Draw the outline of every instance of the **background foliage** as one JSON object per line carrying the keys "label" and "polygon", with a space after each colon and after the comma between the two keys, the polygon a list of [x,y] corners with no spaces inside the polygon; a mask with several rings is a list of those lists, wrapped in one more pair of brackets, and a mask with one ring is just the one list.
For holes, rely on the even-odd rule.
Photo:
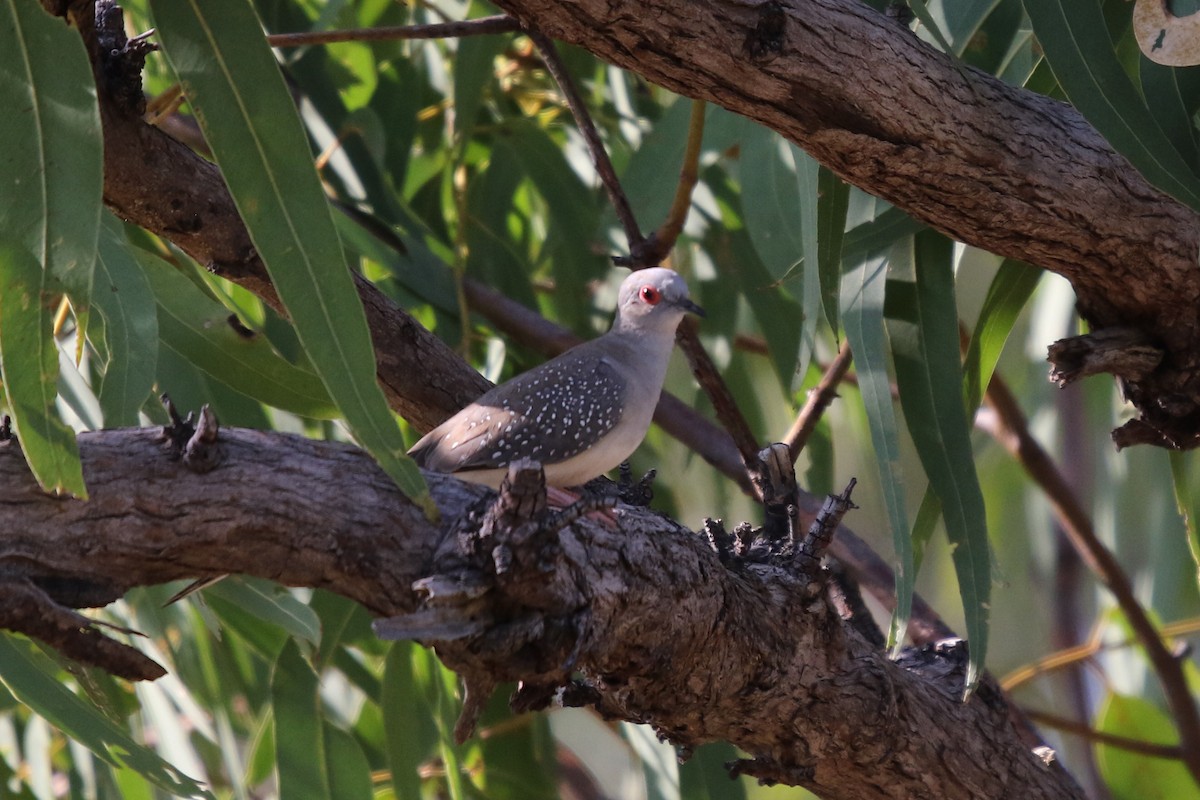
{"label": "background foliage", "polygon": [[[458,281],[466,274],[585,336],[606,329],[621,273],[608,258],[627,249],[571,115],[524,35],[299,47],[269,53],[253,15],[269,33],[407,24],[493,13],[482,3],[440,2],[409,9],[386,0],[128,3],[130,31],[158,27],[165,54],[147,64],[146,91],[158,97],[185,80],[200,147],[220,164],[295,325],[240,288],[213,276],[168,243],[125,226],[101,208],[99,127],[87,58],[76,36],[27,0],[7,0],[0,18],[21,46],[0,48],[3,106],[38,109],[0,124],[0,252],[0,350],[7,404],[33,470],[45,487],[84,494],[70,429],[166,422],[157,394],[166,390],[183,410],[209,403],[223,423],[357,440],[415,497],[425,489],[401,450],[416,434],[389,416],[374,379],[367,332],[343,264],[359,271],[498,382],[538,361],[467,308]],[[832,176],[775,134],[718,108],[708,108],[693,209],[671,259],[709,313],[700,331],[760,442],[778,440],[842,340],[851,343],[856,371],[802,455],[803,485],[819,494],[860,478],[851,525],[897,562],[901,596],[892,631],[901,631],[914,586],[971,638],[973,658],[1001,676],[1080,639],[1097,644],[1091,663],[1022,683],[1014,696],[1024,704],[1157,744],[1174,741],[1155,682],[1121,615],[1062,543],[1042,491],[1006,453],[970,424],[994,368],[1016,393],[1038,437],[1068,469],[1085,506],[1158,618],[1187,633],[1198,609],[1193,456],[1140,449],[1115,454],[1106,437],[1124,412],[1110,382],[1098,379],[1059,393],[1045,381],[1044,346],[1078,329],[1069,288],[1061,279],[950,241]],[[375,640],[363,610],[333,595],[232,579],[193,601],[162,608],[174,586],[135,591],[100,616],[148,634],[130,641],[169,668],[168,678],[136,688],[70,663],[20,637],[0,637],[0,793],[15,797],[151,797],[208,790],[217,797],[557,797],[567,789],[629,798],[802,796],[728,780],[719,765],[735,756],[724,744],[705,747],[684,765],[644,727],[604,725],[583,712],[510,717],[499,692],[477,738],[460,748],[449,740],[459,701],[455,679],[425,649]],[[1125,1],[913,1],[918,34],[977,69],[1071,102],[1150,179],[1183,202],[1200,208],[1196,71],[1158,68],[1137,53]],[[668,212],[682,159],[693,104],[568,47],[562,53],[584,94],[643,229],[655,228]],[[655,428],[634,459],[634,470],[659,469],[656,506],[696,528],[704,516],[757,520],[758,512],[729,482]],[[1118,796],[1200,797],[1179,764],[1049,733],[1069,767]],[[701,410],[708,405],[681,362],[673,365],[667,387]],[[975,335],[960,363],[959,323]],[[245,338],[226,322],[231,313],[259,337]]]}

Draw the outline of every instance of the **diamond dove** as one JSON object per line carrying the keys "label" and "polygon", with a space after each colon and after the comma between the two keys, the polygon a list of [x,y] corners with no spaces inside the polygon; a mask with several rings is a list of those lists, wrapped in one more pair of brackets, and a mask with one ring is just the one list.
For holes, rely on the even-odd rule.
{"label": "diamond dove", "polygon": [[420,466],[497,489],[509,463],[525,457],[542,463],[548,485],[559,487],[579,486],[619,465],[637,448],[647,431],[663,385],[677,327],[688,311],[703,316],[704,311],[690,299],[686,281],[672,270],[659,267],[633,272],[620,286],[616,318],[607,334],[572,348],[557,357],[494,388],[420,439],[409,452]]}

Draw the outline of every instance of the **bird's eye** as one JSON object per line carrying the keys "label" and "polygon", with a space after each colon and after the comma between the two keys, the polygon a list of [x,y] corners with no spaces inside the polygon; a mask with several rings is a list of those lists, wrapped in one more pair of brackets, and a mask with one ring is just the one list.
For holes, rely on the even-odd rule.
{"label": "bird's eye", "polygon": [[639,294],[642,300],[649,305],[653,306],[658,304],[662,298],[660,290],[651,285],[645,285],[640,290]]}

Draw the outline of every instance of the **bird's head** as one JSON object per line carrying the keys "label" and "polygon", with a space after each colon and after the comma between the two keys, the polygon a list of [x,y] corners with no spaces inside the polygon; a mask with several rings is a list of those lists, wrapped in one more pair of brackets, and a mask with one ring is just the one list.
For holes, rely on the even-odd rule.
{"label": "bird's head", "polygon": [[691,312],[704,317],[705,311],[690,299],[688,287],[684,279],[671,269],[657,267],[636,271],[626,278],[619,289],[617,316],[613,330],[674,331],[685,314]]}

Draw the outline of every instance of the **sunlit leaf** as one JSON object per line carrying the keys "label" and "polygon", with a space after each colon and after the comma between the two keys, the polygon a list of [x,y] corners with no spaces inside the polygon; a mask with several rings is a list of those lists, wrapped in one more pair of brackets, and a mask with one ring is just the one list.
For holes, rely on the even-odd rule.
{"label": "sunlit leaf", "polygon": [[319,377],[307,370],[289,363],[275,352],[265,337],[245,328],[226,307],[215,301],[175,268],[152,255],[139,250],[135,253],[156,301],[159,332],[165,345],[213,378],[246,395],[269,405],[311,418],[326,419],[337,416],[337,410]]}
{"label": "sunlit leaf", "polygon": [[165,50],[178,75],[255,244],[312,363],[358,439],[406,494],[434,514],[433,504],[417,467],[404,453],[405,445],[376,380],[374,354],[365,316],[345,260],[338,235],[311,162],[310,150],[291,97],[251,7],[243,0],[164,2],[151,2]]}
{"label": "sunlit leaf", "polygon": [[94,78],[85,47],[77,32],[45,12],[38,3],[6,0],[0,6],[0,108],[5,109],[4,123],[0,125],[0,214],[6,236],[13,237],[67,290],[80,318],[85,315],[92,284],[92,274],[100,218],[102,181],[102,141]]}
{"label": "sunlit leaf", "polygon": [[965,406],[968,414],[973,414],[978,406],[1014,324],[1041,279],[1043,271],[1022,262],[1005,259],[990,285],[969,345],[963,368]]}
{"label": "sunlit leaf", "polygon": [[22,245],[0,233],[0,370],[13,423],[24,456],[38,482],[45,490],[87,497],[75,435],[60,418],[55,405],[59,369],[58,352],[52,332],[53,317],[57,294],[52,288],[57,282]]}
{"label": "sunlit leaf", "polygon": [[1151,183],[1194,209],[1200,210],[1200,178],[1159,127],[1114,53],[1112,42],[1097,0],[1026,0],[1025,8],[1039,41],[1059,83],[1073,104],[1116,150],[1128,159]]}
{"label": "sunlit leaf", "polygon": [[128,768],[144,779],[174,796],[189,797],[212,797],[193,780],[163,760],[151,750],[133,740],[128,733],[94,707],[71,692],[56,677],[52,666],[35,652],[26,640],[0,632],[0,682],[23,703],[109,764],[118,768]]}
{"label": "sunlit leaf", "polygon": [[893,405],[888,367],[888,340],[883,316],[888,262],[886,255],[861,260],[846,270],[841,282],[841,316],[853,357],[876,457],[880,491],[883,497],[896,556],[895,579],[896,605],[892,619],[889,645],[895,647],[901,640],[909,619],[916,576],[905,501],[903,473],[901,469],[898,426]]}
{"label": "sunlit leaf", "polygon": [[330,782],[318,677],[302,656],[294,640],[289,639],[282,649],[273,666],[271,681],[271,697],[275,723],[275,754],[280,796],[300,800],[322,800],[335,798]]}
{"label": "sunlit leaf", "polygon": [[970,653],[967,681],[968,692],[976,685],[986,659],[990,594],[990,558],[984,504],[975,469],[968,419],[962,401],[962,377],[951,243],[937,234],[917,234],[913,254],[917,283],[891,282],[888,287],[887,314],[901,402],[908,427],[929,480],[940,498],[964,609]]}
{"label": "sunlit leaf", "polygon": [[115,218],[106,214],[97,249],[94,305],[103,319],[104,339],[108,358],[98,396],[106,427],[137,425],[138,412],[150,392],[156,375],[159,331],[154,294],[141,268],[134,258]]}
{"label": "sunlit leaf", "polygon": [[[1182,762],[1175,759],[1153,758],[1115,746],[1097,743],[1095,747],[1098,767],[1113,797],[1132,800],[1195,800],[1200,797],[1200,790]],[[1097,715],[1097,730],[1147,743],[1170,746],[1178,744],[1178,735],[1170,718],[1156,706],[1140,698],[1110,692]]]}

